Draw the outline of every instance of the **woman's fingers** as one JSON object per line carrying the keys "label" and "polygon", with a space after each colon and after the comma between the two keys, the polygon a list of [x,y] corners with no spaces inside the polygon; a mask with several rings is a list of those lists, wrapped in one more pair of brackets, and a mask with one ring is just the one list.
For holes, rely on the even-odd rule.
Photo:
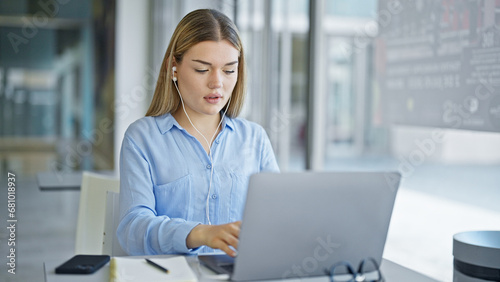
{"label": "woman's fingers", "polygon": [[199,246],[204,245],[215,249],[219,249],[231,256],[237,256],[235,251],[238,247],[241,221],[237,221],[231,223],[220,225],[198,225],[191,231],[186,240],[186,245],[190,248],[195,248]]}
{"label": "woman's fingers", "polygon": [[211,239],[208,245],[210,247],[220,249],[226,253],[231,256],[236,256],[236,252],[231,248],[237,249],[238,247],[240,229],[241,221],[235,222],[223,225],[213,226]]}

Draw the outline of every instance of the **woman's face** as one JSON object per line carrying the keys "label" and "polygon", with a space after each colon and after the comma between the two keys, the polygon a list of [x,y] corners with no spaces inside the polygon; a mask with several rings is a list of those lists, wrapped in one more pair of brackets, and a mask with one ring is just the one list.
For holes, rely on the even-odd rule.
{"label": "woman's face", "polygon": [[198,43],[189,49],[184,55],[181,64],[174,62],[177,70],[174,74],[177,78],[178,87],[183,99],[186,109],[190,114],[211,115],[218,114],[226,104],[232,93],[238,78],[238,62],[239,52],[228,40],[223,40],[218,42],[212,41],[206,41]]}

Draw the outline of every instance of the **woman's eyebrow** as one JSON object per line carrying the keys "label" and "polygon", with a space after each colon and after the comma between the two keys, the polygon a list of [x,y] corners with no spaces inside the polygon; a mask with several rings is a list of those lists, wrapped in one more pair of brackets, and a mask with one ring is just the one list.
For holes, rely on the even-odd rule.
{"label": "woman's eyebrow", "polygon": [[[202,64],[211,66],[213,64],[202,60],[197,59],[193,59],[192,61],[197,62]],[[225,65],[225,66],[237,64],[239,62],[237,61],[234,61],[230,62],[226,64]]]}

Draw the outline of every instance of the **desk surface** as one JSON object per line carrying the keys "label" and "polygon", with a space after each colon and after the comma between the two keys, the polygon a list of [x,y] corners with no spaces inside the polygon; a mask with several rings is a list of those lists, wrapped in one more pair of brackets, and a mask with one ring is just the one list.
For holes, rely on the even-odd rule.
{"label": "desk surface", "polygon": [[37,173],[37,182],[40,190],[79,190],[81,185],[82,179],[82,171],[75,172],[71,172],[57,171],[55,172],[41,172]]}
{"label": "desk surface", "polygon": [[[82,181],[83,171],[44,171],[42,172],[37,172],[36,179],[40,190],[45,191],[51,191],[74,190],[80,190]],[[91,172],[103,175],[116,177],[114,171],[104,170],[99,171],[93,171]]]}
{"label": "desk surface", "polygon": [[[64,262],[62,261],[52,261],[44,263],[45,282],[64,282],[68,281],[77,282],[94,281],[92,282],[109,281],[109,263],[94,274],[86,275],[67,275],[55,274],[54,269]],[[387,282],[398,282],[402,281],[409,282],[436,282],[436,280],[404,267],[388,260],[384,259],[381,265],[381,270],[384,277]],[[200,265],[197,256],[186,256],[187,261],[197,276],[199,281],[221,281],[210,278],[211,271]],[[327,282],[331,281],[325,275],[320,277],[313,277],[306,279],[290,279],[286,281],[297,281],[302,280]],[[159,256],[162,257],[170,257],[168,256]]]}

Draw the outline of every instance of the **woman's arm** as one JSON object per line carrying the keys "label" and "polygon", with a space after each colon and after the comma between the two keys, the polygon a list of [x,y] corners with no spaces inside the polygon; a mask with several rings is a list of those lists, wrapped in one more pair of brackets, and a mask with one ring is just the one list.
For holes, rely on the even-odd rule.
{"label": "woman's arm", "polygon": [[130,255],[141,255],[175,253],[186,253],[191,250],[186,246],[186,238],[193,228],[199,224],[199,222],[189,222],[185,220],[166,216],[158,216],[155,209],[156,202],[153,190],[153,184],[151,174],[151,168],[145,153],[126,135],[122,145],[120,164],[120,208],[121,220],[117,232],[118,239],[123,249]]}

